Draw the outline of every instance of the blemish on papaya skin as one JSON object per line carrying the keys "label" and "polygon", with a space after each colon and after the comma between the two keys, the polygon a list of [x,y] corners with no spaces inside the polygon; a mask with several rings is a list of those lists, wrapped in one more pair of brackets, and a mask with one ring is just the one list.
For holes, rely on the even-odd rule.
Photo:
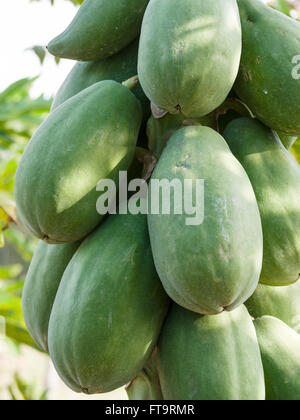
{"label": "blemish on papaya skin", "polygon": [[191,157],[192,156],[188,154],[183,161],[183,162],[175,166],[175,169],[180,169],[187,170],[189,168],[187,164],[188,161]]}
{"label": "blemish on papaya skin", "polygon": [[241,68],[244,80],[247,82],[250,81],[252,81],[252,74],[250,70],[247,70],[242,64]]}

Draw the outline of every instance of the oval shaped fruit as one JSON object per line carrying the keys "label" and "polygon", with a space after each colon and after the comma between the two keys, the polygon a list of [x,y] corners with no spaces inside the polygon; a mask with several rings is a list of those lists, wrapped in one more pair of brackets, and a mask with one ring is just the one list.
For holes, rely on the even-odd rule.
{"label": "oval shaped fruit", "polygon": [[102,81],[77,94],[53,112],[37,131],[29,143],[22,158],[17,171],[15,193],[18,213],[21,221],[30,232],[49,243],[57,243],[74,242],[84,237],[98,225],[103,216],[97,213],[96,203],[101,193],[96,191],[96,185],[102,179],[110,179],[116,182],[119,176],[119,171],[127,170],[132,162],[142,118],[141,106],[133,94],[125,87],[113,81]]}
{"label": "oval shaped fruit", "polygon": [[147,362],[143,369],[136,378],[132,380],[126,388],[126,390],[129,400],[163,400],[162,392],[159,378],[158,367],[158,360],[157,347]]}
{"label": "oval shaped fruit", "polygon": [[249,177],[255,192],[260,211],[263,226],[264,248],[264,257],[260,282],[272,286],[284,286],[294,283],[299,279],[300,267],[300,197],[299,193],[300,183],[300,167],[294,158],[283,146],[276,134],[258,121],[253,119],[242,118],[233,121],[226,128],[224,135],[233,153],[242,164]]}
{"label": "oval shaped fruit", "polygon": [[279,400],[283,401],[287,400],[300,400],[300,336],[294,331],[281,321],[273,317],[266,316],[254,321],[261,353],[265,376],[266,394],[266,399],[275,401]]}
{"label": "oval shaped fruit", "polygon": [[215,316],[202,316],[174,305],[164,326],[159,343],[159,373],[163,395],[166,400],[265,400],[264,374],[257,340],[254,327],[246,308],[242,306],[230,313],[225,313]]}
{"label": "oval shaped fruit", "polygon": [[181,112],[185,117],[196,118],[206,115],[215,109],[224,101],[231,89],[237,76],[241,53],[241,27],[236,0],[217,0],[213,1],[201,0],[151,0],[147,8],[143,21],[140,42],[138,65],[138,73],[142,87],[148,98],[160,108],[174,114]]}
{"label": "oval shaped fruit", "polygon": [[49,343],[50,355],[59,374],[66,384],[76,391],[90,394],[110,391],[128,383],[140,372],[154,349],[167,311],[169,302],[155,270],[148,234],[146,215],[117,215],[111,217],[93,234],[83,243],[66,270],[58,291],[51,316],[49,328]]}
{"label": "oval shaped fruit", "polygon": [[[105,80],[112,80],[121,83],[133,76],[137,74],[137,58],[139,41],[137,40],[128,47],[119,53],[111,57],[94,62],[80,62],[76,63],[66,79],[58,91],[54,99],[51,109],[52,112],[60,105],[73,96],[85,89],[98,82]],[[138,86],[132,91],[140,101],[144,112],[144,118],[148,118],[150,114],[150,106],[149,101],[143,92],[140,86]]]}
{"label": "oval shaped fruit", "polygon": [[131,43],[139,34],[144,12],[149,0],[85,0],[72,22],[65,31],[50,42],[48,46],[49,52],[58,57],[67,58],[82,61],[94,61],[114,55]]}
{"label": "oval shaped fruit", "polygon": [[297,284],[283,287],[276,287],[260,284],[251,298],[246,302],[246,306],[251,316],[255,318],[259,318],[265,316],[272,316],[279,319],[295,330],[298,333],[300,333],[300,282],[295,283]]}
{"label": "oval shaped fruit", "polygon": [[28,330],[31,336],[39,347],[46,352],[48,352],[48,326],[53,305],[58,288],[64,272],[70,261],[80,244],[79,242],[61,245],[49,245],[41,241],[38,245],[35,252],[27,274],[22,296],[22,306],[24,319]]}
{"label": "oval shaped fruit", "polygon": [[[154,259],[159,276],[169,296],[178,304],[190,310],[204,314],[214,314],[233,309],[246,301],[256,289],[261,271],[262,257],[262,233],[261,222],[257,204],[251,184],[243,168],[231,153],[224,139],[212,129],[200,126],[184,128],[178,131],[171,137],[153,173],[150,185],[150,193],[151,211],[148,217],[149,228]],[[171,192],[170,212],[156,214],[152,209],[152,200],[157,200],[156,190],[159,186],[161,204],[162,198],[167,199],[167,186],[164,180],[169,182]],[[204,194],[202,187],[204,181]]]}
{"label": "oval shaped fruit", "polygon": [[300,93],[299,62],[300,23],[293,19],[269,7],[259,0],[238,0],[238,4],[241,18],[243,35],[243,46],[240,70],[234,88],[239,97],[247,104],[256,117],[268,126],[291,136],[300,135],[300,108],[299,97]]}

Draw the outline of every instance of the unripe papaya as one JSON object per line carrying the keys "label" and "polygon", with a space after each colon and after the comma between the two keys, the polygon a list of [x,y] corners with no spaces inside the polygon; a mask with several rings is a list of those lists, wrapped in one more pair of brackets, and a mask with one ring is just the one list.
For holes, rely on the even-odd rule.
{"label": "unripe papaya", "polygon": [[[105,80],[112,80],[121,83],[133,76],[137,74],[137,58],[139,41],[137,40],[128,47],[119,53],[111,57],[94,62],[77,62],[58,91],[54,99],[51,109],[52,112],[60,105],[73,96],[92,85],[95,83]],[[140,101],[143,109],[145,119],[149,117],[150,113],[150,106],[149,101],[143,92],[140,86],[138,86],[132,91]]]}
{"label": "unripe papaya", "polygon": [[58,288],[64,272],[71,259],[79,246],[81,242],[59,245],[49,245],[41,241],[38,245],[29,268],[24,287],[22,297],[22,306],[24,319],[28,330],[31,336],[39,347],[46,352],[48,352],[48,326],[53,305]]}
{"label": "unripe papaya", "polygon": [[295,283],[297,284],[283,287],[276,287],[260,284],[251,298],[245,303],[251,316],[255,318],[259,318],[263,316],[272,316],[278,318],[292,328],[298,333],[300,333],[300,282]]}
{"label": "unripe papaya", "polygon": [[[157,185],[159,180],[160,201],[163,194],[163,186],[166,180],[173,184],[170,195],[170,214],[149,212],[148,219],[152,248],[157,271],[168,294],[178,304],[190,310],[204,314],[216,314],[226,310],[232,310],[247,300],[256,289],[261,271],[263,246],[261,221],[257,204],[251,184],[243,168],[231,153],[224,139],[212,129],[201,126],[191,126],[179,130],[170,139],[156,167],[151,179],[149,201],[155,200],[152,190],[152,184]],[[197,212],[190,220],[192,212],[188,210],[189,206],[188,199],[196,204]],[[180,197],[174,190],[178,184],[186,192]],[[204,181],[204,197],[202,197],[201,186],[196,188],[196,181]],[[184,184],[189,181],[193,182],[190,188]],[[184,203],[179,211],[178,201]],[[204,219],[200,216],[204,209]]]}
{"label": "unripe papaya", "polygon": [[265,394],[264,375],[260,353],[255,330],[249,314],[243,305],[232,312],[225,312],[216,316],[203,316],[186,310],[174,304],[165,324],[159,342],[159,373],[163,395],[166,400],[265,400]]}
{"label": "unripe papaya", "polygon": [[30,232],[49,243],[57,243],[74,242],[84,237],[96,227],[103,217],[96,211],[96,202],[101,193],[96,191],[96,185],[102,179],[118,180],[119,171],[127,170],[132,162],[142,118],[142,113],[140,104],[133,94],[125,87],[113,81],[102,81],[86,89],[67,101],[53,112],[37,131],[29,143],[22,158],[17,171],[15,193],[18,213],[21,221]]}
{"label": "unripe papaya", "polygon": [[202,0],[150,0],[143,21],[140,42],[138,65],[138,72],[142,88],[150,100],[160,108],[174,114],[181,113],[188,118],[196,118],[206,115],[215,109],[224,101],[231,89],[237,76],[241,53],[241,27],[236,0],[216,0],[212,1]]}
{"label": "unripe papaya", "polygon": [[299,193],[300,181],[300,167],[294,158],[284,147],[276,134],[257,120],[243,118],[232,121],[226,128],[224,135],[233,153],[246,170],[255,192],[260,211],[263,226],[264,248],[264,257],[260,282],[272,286],[284,286],[294,283],[299,279],[300,267],[300,197]]}
{"label": "unripe papaya", "polygon": [[150,358],[147,362],[143,369],[136,378],[132,380],[126,388],[126,390],[129,400],[163,400],[162,392],[159,378],[158,367],[158,355],[157,353],[158,349],[156,348]]}
{"label": "unripe papaya", "polygon": [[49,343],[50,355],[59,374],[66,384],[75,391],[91,394],[111,391],[130,382],[143,368],[155,347],[168,307],[169,301],[163,289],[155,270],[148,233],[146,216],[141,214],[134,216],[130,214],[111,216],[89,237],[84,241],[65,271],[55,301],[50,320],[49,331]]}
{"label": "unripe papaya", "polygon": [[300,105],[299,101],[300,91],[299,62],[300,23],[293,19],[267,6],[260,0],[238,0],[238,4],[241,18],[243,34],[243,47],[240,70],[235,86],[235,90],[238,95],[249,107],[256,117],[270,127],[292,136],[300,134]]}
{"label": "unripe papaya", "polygon": [[149,0],[85,0],[72,22],[65,31],[50,42],[48,46],[49,52],[58,57],[67,58],[82,61],[96,61],[114,55],[130,44],[139,34],[144,12]]}
{"label": "unripe papaya", "polygon": [[274,401],[279,400],[283,401],[288,400],[300,400],[300,336],[293,330],[281,321],[273,317],[265,316],[254,321],[261,353],[265,376],[266,394],[266,399]]}

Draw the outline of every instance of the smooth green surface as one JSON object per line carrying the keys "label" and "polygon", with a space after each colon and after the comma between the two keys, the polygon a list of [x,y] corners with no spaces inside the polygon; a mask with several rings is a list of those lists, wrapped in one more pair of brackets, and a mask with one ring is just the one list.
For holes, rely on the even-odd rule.
{"label": "smooth green surface", "polygon": [[300,400],[300,336],[294,331],[281,321],[272,317],[265,316],[255,321],[254,323],[256,330],[262,358],[265,376],[266,394],[266,398],[273,401],[280,400]]}
{"label": "smooth green surface", "polygon": [[76,391],[90,394],[110,391],[129,383],[142,369],[154,349],[167,311],[169,302],[155,270],[148,234],[146,216],[119,215],[111,217],[92,235],[83,243],[67,268],[58,291],[51,316],[49,330],[49,343],[50,355],[59,374],[68,386]]}
{"label": "smooth green surface", "polygon": [[143,16],[149,0],[85,0],[75,17],[66,30],[50,42],[48,46],[49,53],[59,57],[72,59],[80,61],[94,61],[114,55],[131,43],[139,34]]}
{"label": "smooth green surface", "polygon": [[53,112],[37,131],[29,143],[22,158],[17,171],[15,192],[18,214],[21,221],[29,231],[39,238],[51,243],[74,242],[84,237],[96,227],[103,217],[97,213],[96,203],[101,193],[96,191],[96,185],[102,179],[118,180],[120,171],[127,170],[132,162],[142,117],[141,106],[133,94],[125,87],[113,81],[102,81],[86,89],[67,101]]}
{"label": "smooth green surface", "polygon": [[240,71],[235,86],[235,91],[257,117],[267,125],[286,134],[293,135],[300,135],[300,85],[299,68],[300,58],[299,54],[300,34],[300,23],[269,7],[260,0],[238,0],[243,32],[243,48]]}
{"label": "smooth green surface", "polygon": [[233,153],[244,167],[249,177],[255,192],[259,207],[263,226],[264,246],[264,252],[263,267],[260,282],[272,286],[284,286],[294,283],[299,279],[300,267],[300,196],[299,192],[300,186],[300,167],[294,158],[283,146],[276,134],[257,120],[242,118],[234,121],[227,126],[224,135]]}
{"label": "smooth green surface", "polygon": [[151,357],[147,362],[143,369],[136,378],[132,380],[130,384],[126,388],[126,390],[129,400],[163,400],[162,392],[159,378],[158,367],[158,353],[156,348]]}
{"label": "smooth green surface", "polygon": [[48,352],[48,328],[50,316],[57,291],[64,272],[71,259],[79,246],[80,242],[61,245],[49,245],[41,241],[38,245],[36,250],[27,275],[22,296],[22,306],[24,319],[28,330],[31,336],[42,350]]}
{"label": "smooth green surface", "polygon": [[283,287],[274,287],[260,284],[253,295],[246,303],[246,305],[251,316],[255,318],[259,318],[266,315],[275,317],[279,319],[295,330],[298,333],[300,333],[300,282],[295,283],[297,284]]}
{"label": "smooth green surface", "polygon": [[[66,79],[58,91],[54,99],[51,110],[54,110],[68,99],[97,82],[105,80],[112,80],[121,83],[133,76],[137,74],[137,68],[138,40],[135,41],[128,47],[119,53],[111,57],[95,62],[80,62],[76,63]],[[150,113],[149,99],[147,99],[140,86],[139,86],[132,91],[140,101],[142,105],[144,113],[144,118],[148,117]]]}
{"label": "smooth green surface", "polygon": [[[186,225],[189,216],[184,209],[183,214],[174,214],[174,190],[171,191],[170,214],[149,214],[148,218],[152,249],[157,270],[167,292],[173,300],[182,306],[193,311],[205,314],[217,314],[225,309],[231,310],[243,303],[252,295],[258,284],[262,261],[262,227],[257,204],[251,184],[243,168],[231,153],[224,139],[215,131],[206,127],[188,127],[178,131],[171,137],[160,159],[152,176],[151,185],[155,179],[179,180],[183,186],[185,180],[193,180],[193,206],[196,195],[195,180],[204,180],[204,222],[199,225]],[[197,205],[203,204],[203,198],[201,194]],[[160,203],[162,196],[162,189],[160,189]]]}
{"label": "smooth green surface", "polygon": [[264,375],[260,353],[254,327],[246,308],[242,306],[230,313],[225,313],[215,316],[201,316],[174,305],[163,329],[159,344],[159,367],[160,377],[164,398],[170,400],[264,400],[265,396]]}
{"label": "smooth green surface", "polygon": [[151,0],[145,14],[141,33],[138,66],[138,73],[142,87],[148,98],[160,108],[174,114],[181,112],[187,118],[197,118],[203,116],[214,110],[224,101],[232,87],[236,78],[239,66],[241,51],[241,27],[236,0],[216,0],[212,1],[202,0]]}

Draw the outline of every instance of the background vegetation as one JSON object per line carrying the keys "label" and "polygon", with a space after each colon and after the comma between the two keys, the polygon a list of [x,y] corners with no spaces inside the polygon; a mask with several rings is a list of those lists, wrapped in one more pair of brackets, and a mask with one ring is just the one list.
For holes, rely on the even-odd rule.
{"label": "background vegetation", "polygon": [[[21,298],[25,275],[32,257],[37,241],[26,233],[18,223],[16,219],[16,211],[13,193],[15,172],[25,147],[34,132],[48,114],[50,109],[51,101],[42,96],[33,100],[30,95],[30,88],[36,79],[22,79],[12,84],[0,94],[0,249],[0,332],[5,333],[5,340],[9,340],[10,344],[17,351],[22,344],[36,348],[25,327],[22,315]],[[46,392],[36,396],[32,387],[25,383],[17,374],[8,390],[12,399],[46,399]],[[282,0],[275,0],[268,3],[284,13],[291,14],[296,18],[300,12],[300,1]],[[39,57],[42,64],[45,57],[46,51],[43,46],[37,46],[32,49]],[[61,1],[69,1],[75,4],[81,4],[84,0],[29,0],[33,1],[50,1],[52,6]],[[300,163],[300,141],[298,139],[292,151]]]}

